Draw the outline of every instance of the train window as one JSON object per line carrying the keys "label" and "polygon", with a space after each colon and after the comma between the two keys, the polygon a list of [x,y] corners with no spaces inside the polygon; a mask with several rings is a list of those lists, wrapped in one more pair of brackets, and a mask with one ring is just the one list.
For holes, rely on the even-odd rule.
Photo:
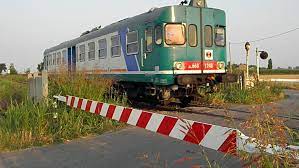
{"label": "train window", "polygon": [[146,44],[146,52],[152,52],[153,46],[153,29],[151,28],[147,28],[145,31],[145,35],[146,41],[145,40]]}
{"label": "train window", "polygon": [[137,31],[132,31],[134,32],[128,32],[127,35],[127,54],[129,55],[133,54],[137,54],[138,52],[138,35]]}
{"label": "train window", "polygon": [[196,47],[198,42],[197,41],[197,26],[192,24],[190,25],[189,26],[188,34],[189,41],[189,45],[192,47]]}
{"label": "train window", "polygon": [[85,60],[85,45],[84,44],[79,46],[79,50],[80,54],[79,52],[79,58],[80,62],[84,62]]}
{"label": "train window", "polygon": [[205,39],[205,46],[208,47],[212,47],[213,43],[213,31],[212,26],[208,25],[207,26],[206,25],[204,29]]}
{"label": "train window", "polygon": [[52,58],[53,64],[54,65],[56,65],[56,53],[54,53]]}
{"label": "train window", "polygon": [[95,60],[95,42],[91,42],[89,43],[88,44],[89,51],[88,54],[88,60],[90,61],[91,60]]}
{"label": "train window", "polygon": [[58,52],[57,55],[57,65],[61,65],[61,52]]}
{"label": "train window", "polygon": [[184,45],[186,41],[186,35],[185,26],[181,24],[167,24],[165,27],[165,41],[167,45]]}
{"label": "train window", "polygon": [[163,34],[162,31],[162,27],[161,26],[157,26],[156,28],[155,26],[155,43],[159,45],[162,44],[163,35],[161,34]]}
{"label": "train window", "polygon": [[98,41],[99,47],[99,58],[106,58],[107,54],[107,40],[106,39],[102,39]]}
{"label": "train window", "polygon": [[111,48],[111,55],[112,57],[116,57],[121,55],[120,40],[120,36],[118,35],[111,37],[111,45],[112,43]]}
{"label": "train window", "polygon": [[66,50],[63,50],[62,53],[62,64],[66,64],[67,53]]}
{"label": "train window", "polygon": [[225,45],[225,28],[223,27],[217,27],[215,30],[215,43],[217,46],[221,46],[224,47]]}

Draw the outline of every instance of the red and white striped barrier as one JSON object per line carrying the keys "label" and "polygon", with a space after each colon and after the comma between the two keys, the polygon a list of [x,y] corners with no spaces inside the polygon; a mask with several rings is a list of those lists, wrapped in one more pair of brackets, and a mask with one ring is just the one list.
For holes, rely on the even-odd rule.
{"label": "red and white striped barrier", "polygon": [[[219,126],[200,122],[177,118],[177,117],[168,116],[156,113],[114,105],[91,100],[70,96],[62,97],[64,96],[53,96],[60,101],[64,102],[72,108],[80,109],[93,114],[98,115],[134,126],[135,126],[154,132],[198,145],[225,153],[236,154],[238,149],[240,150],[251,153],[259,152],[256,147],[257,145],[255,139],[246,136],[236,129]],[[284,150],[279,147],[269,145],[265,151],[271,154],[279,152]]]}

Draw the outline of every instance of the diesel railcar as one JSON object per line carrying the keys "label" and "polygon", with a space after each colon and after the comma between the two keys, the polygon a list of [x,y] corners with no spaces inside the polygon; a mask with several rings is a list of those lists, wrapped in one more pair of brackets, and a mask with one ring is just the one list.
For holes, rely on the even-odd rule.
{"label": "diesel railcar", "polygon": [[172,98],[178,98],[184,103],[190,102],[192,96],[196,93],[199,86],[209,84],[212,86],[217,83],[222,82],[222,78],[226,73],[226,65],[227,61],[226,50],[226,16],[223,10],[208,8],[205,1],[201,0],[192,0],[189,5],[168,6],[159,8],[154,8],[147,12],[137,16],[125,19],[102,28],[98,28],[85,32],[79,37],[63,43],[44,51],[44,61],[45,69],[52,73],[57,72],[61,66],[71,72],[83,71],[89,73],[96,74],[115,79],[120,87],[126,91],[129,97],[148,96],[161,101],[166,102]]}

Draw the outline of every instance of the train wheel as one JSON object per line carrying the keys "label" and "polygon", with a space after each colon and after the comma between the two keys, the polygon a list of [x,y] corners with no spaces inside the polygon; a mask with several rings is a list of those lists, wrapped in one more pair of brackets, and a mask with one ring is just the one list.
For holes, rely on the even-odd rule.
{"label": "train wheel", "polygon": [[184,107],[182,108],[189,106],[192,100],[192,97],[184,97],[179,99],[181,103],[181,107]]}

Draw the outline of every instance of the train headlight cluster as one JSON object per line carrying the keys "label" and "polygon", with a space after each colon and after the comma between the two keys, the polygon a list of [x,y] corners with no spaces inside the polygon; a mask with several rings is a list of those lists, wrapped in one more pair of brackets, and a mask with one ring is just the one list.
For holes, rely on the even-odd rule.
{"label": "train headlight cluster", "polygon": [[184,66],[182,62],[175,62],[174,67],[176,70],[183,70],[184,68]]}
{"label": "train headlight cluster", "polygon": [[225,63],[223,62],[218,62],[217,64],[217,68],[220,69],[220,70],[225,69]]}

